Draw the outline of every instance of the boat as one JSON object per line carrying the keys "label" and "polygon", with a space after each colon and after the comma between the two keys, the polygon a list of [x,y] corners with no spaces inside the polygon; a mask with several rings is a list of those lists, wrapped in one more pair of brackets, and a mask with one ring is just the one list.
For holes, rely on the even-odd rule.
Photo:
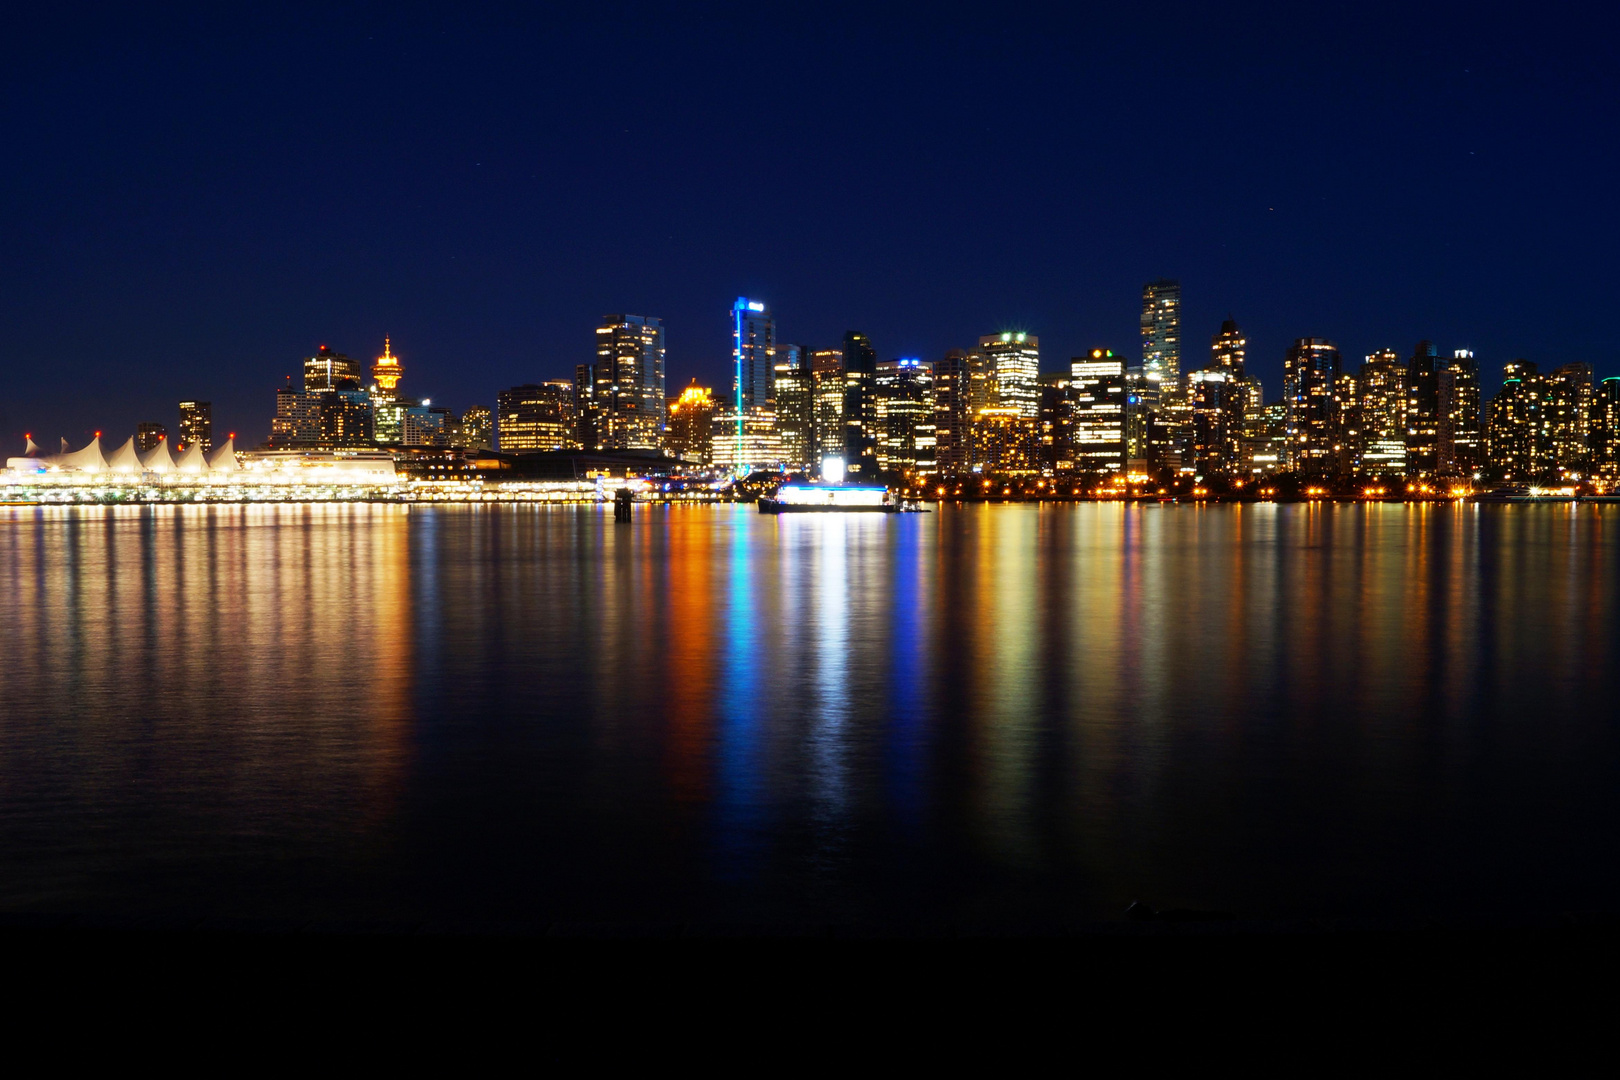
{"label": "boat", "polygon": [[1473,497],[1473,502],[1484,503],[1554,503],[1573,502],[1577,500],[1576,488],[1570,487],[1555,488],[1526,486],[1505,486]]}
{"label": "boat", "polygon": [[838,483],[783,484],[773,496],[760,498],[758,505],[761,513],[770,514],[817,512],[856,512],[897,513],[901,508],[892,501],[887,486]]}

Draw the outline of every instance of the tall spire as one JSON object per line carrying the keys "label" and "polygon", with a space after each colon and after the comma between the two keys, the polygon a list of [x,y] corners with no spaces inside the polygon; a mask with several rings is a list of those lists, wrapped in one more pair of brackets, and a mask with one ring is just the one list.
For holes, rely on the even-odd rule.
{"label": "tall spire", "polygon": [[398,359],[391,354],[391,339],[385,336],[385,347],[383,355],[379,357],[372,369],[372,376],[380,392],[379,396],[391,400],[395,397],[395,387],[404,373]]}

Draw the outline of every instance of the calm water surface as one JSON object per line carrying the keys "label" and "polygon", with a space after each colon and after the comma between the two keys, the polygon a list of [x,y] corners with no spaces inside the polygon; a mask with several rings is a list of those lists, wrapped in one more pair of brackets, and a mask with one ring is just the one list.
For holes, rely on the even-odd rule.
{"label": "calm water surface", "polygon": [[1620,908],[1620,609],[1616,563],[1620,507],[1124,507],[949,506],[932,515],[764,518],[750,507],[642,508],[627,526],[597,508],[419,508],[367,506],[0,510],[0,909],[237,917],[971,924],[1113,917],[1134,897],[1263,917],[1527,913]]}

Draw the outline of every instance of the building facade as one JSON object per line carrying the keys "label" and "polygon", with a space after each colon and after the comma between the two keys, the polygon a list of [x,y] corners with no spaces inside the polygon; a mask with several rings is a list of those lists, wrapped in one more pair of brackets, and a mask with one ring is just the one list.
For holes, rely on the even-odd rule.
{"label": "building facade", "polygon": [[973,459],[971,438],[973,413],[971,405],[972,384],[968,354],[961,350],[950,350],[934,367],[936,461],[939,472],[949,475],[965,474],[972,468]]}
{"label": "building facade", "polygon": [[1330,340],[1319,338],[1296,339],[1284,356],[1284,396],[1287,442],[1285,466],[1300,472],[1319,474],[1337,471],[1339,452],[1338,411],[1335,393],[1340,372],[1339,350]]}
{"label": "building facade", "polygon": [[183,401],[179,403],[180,425],[179,430],[180,442],[179,449],[184,449],[193,445],[199,445],[206,454],[213,449],[211,402],[203,401]]}
{"label": "building facade", "polygon": [[1105,474],[1125,472],[1128,462],[1126,444],[1126,365],[1123,358],[1104,348],[1094,348],[1087,356],[1073,358],[1070,367],[1069,386],[1073,415],[1070,437],[1073,469],[1079,472]]}
{"label": "building facade", "polygon": [[911,477],[932,475],[937,472],[934,382],[932,366],[915,357],[878,363],[874,380],[876,452],[879,470]]}
{"label": "building facade", "polygon": [[460,419],[459,444],[470,449],[494,449],[494,420],[492,411],[483,405],[472,405],[464,411]]}
{"label": "building facade", "polygon": [[497,399],[497,434],[500,450],[510,452],[537,451],[581,448],[578,437],[579,425],[575,400],[576,384],[568,380],[554,380],[541,384],[525,384],[500,392]]}
{"label": "building facade", "polygon": [[865,479],[875,475],[878,469],[876,453],[877,417],[875,394],[877,359],[875,350],[868,336],[856,331],[850,331],[845,334],[843,349],[845,390],[844,401],[844,459],[848,473]]}
{"label": "building facade", "polygon": [[813,468],[819,472],[821,462],[829,457],[843,458],[844,452],[845,429],[844,414],[845,385],[842,349],[814,350],[810,357],[813,397]]}
{"label": "building facade", "polygon": [[794,470],[807,469],[820,459],[815,456],[815,410],[814,377],[809,365],[809,352],[800,345],[781,344],[775,349],[774,388],[779,442],[785,465]]}
{"label": "building facade", "polygon": [[1178,280],[1158,279],[1144,284],[1142,292],[1142,309],[1140,323],[1143,367],[1146,372],[1157,373],[1165,384],[1176,382],[1180,377],[1181,289]]}
{"label": "building facade", "polygon": [[1038,337],[1022,332],[1003,332],[981,337],[977,354],[980,358],[981,370],[988,375],[979,391],[980,396],[988,398],[981,409],[987,407],[1016,409],[1019,415],[1028,420],[1036,420],[1039,410],[1039,385],[1040,362]]}
{"label": "building facade", "polygon": [[666,453],[673,457],[695,464],[708,465],[713,461],[712,449],[716,404],[711,388],[699,387],[695,378],[669,406],[669,414],[666,427]]}
{"label": "building facade", "polygon": [[595,443],[599,449],[661,449],[665,411],[665,332],[660,318],[621,313],[605,315],[595,331],[596,355],[591,378],[593,389]]}

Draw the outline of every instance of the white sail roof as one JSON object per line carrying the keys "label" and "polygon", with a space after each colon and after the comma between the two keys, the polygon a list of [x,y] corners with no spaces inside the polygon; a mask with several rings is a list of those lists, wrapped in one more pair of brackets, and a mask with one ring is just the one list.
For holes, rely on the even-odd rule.
{"label": "white sail roof", "polygon": [[87,446],[76,451],[55,455],[47,459],[48,464],[57,468],[78,470],[84,472],[99,472],[107,470],[107,463],[100,446],[100,438],[98,434]]}
{"label": "white sail roof", "polygon": [[141,464],[145,471],[156,473],[171,473],[175,471],[175,462],[165,438],[160,438],[156,446],[149,450],[139,455]]}
{"label": "white sail roof", "polygon": [[137,473],[142,470],[142,463],[135,445],[135,439],[132,437],[111,454],[106,456],[107,468],[111,471],[118,472]]}
{"label": "white sail roof", "polygon": [[206,460],[210,471],[222,471],[229,472],[241,470],[241,466],[234,454],[234,437],[231,438],[208,454]]}
{"label": "white sail roof", "polygon": [[176,471],[187,474],[206,473],[208,469],[208,465],[203,453],[200,442],[194,441],[182,451],[175,463]]}
{"label": "white sail roof", "polygon": [[37,457],[40,452],[40,448],[34,442],[30,436],[25,436],[26,445],[25,456],[30,457]]}

